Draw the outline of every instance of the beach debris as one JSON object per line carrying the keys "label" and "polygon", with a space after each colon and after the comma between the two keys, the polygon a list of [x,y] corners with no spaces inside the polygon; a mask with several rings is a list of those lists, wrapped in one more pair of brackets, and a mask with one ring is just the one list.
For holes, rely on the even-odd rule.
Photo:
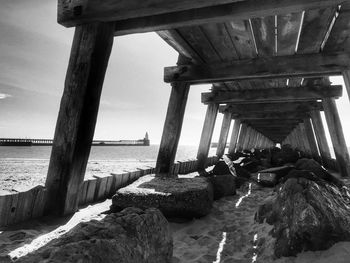
{"label": "beach debris", "polygon": [[259,208],[255,218],[260,223],[265,221],[274,226],[272,234],[276,239],[274,247],[274,253],[276,257],[289,256],[294,256],[303,251],[309,251],[324,250],[329,248],[336,243],[342,241],[350,241],[350,199],[346,187],[339,187],[335,184],[324,179],[307,170],[292,170],[282,181],[275,198],[270,198],[263,203]]}
{"label": "beach debris", "polygon": [[72,263],[81,262],[108,263],[117,262],[164,263],[171,262],[173,251],[173,241],[169,225],[167,221],[159,210],[152,208],[144,210],[136,208],[128,208],[118,213],[113,213],[108,215],[100,221],[95,220],[80,223],[70,231],[61,237],[50,242],[46,245],[35,252],[21,258],[17,262],[23,263],[36,262],[61,262]]}
{"label": "beach debris", "polygon": [[188,218],[201,217],[207,215],[211,210],[213,202],[213,188],[211,183],[204,177],[184,178],[169,178],[165,179],[159,178],[154,175],[147,175],[140,178],[132,184],[118,190],[112,199],[111,211],[117,211],[127,207],[131,207],[133,206],[141,208],[155,207],[159,209],[165,216],[169,217]]}

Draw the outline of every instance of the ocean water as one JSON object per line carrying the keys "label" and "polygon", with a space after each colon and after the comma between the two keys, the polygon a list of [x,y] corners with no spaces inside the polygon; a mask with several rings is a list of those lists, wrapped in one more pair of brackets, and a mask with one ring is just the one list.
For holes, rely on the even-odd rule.
{"label": "ocean water", "polygon": [[[51,146],[13,147],[15,146],[8,147],[0,146],[0,191],[8,192],[23,191],[28,189],[37,185],[44,185],[48,170],[49,160],[51,152]],[[153,145],[149,146],[93,146],[90,155],[85,175],[85,180],[97,175],[108,175],[111,173],[120,173],[126,171],[132,171],[138,168],[143,168],[149,166],[155,166],[159,145]],[[194,159],[198,150],[198,146],[179,146],[177,153],[176,160],[183,160]],[[215,154],[216,148],[211,148],[209,154],[210,157]]]}

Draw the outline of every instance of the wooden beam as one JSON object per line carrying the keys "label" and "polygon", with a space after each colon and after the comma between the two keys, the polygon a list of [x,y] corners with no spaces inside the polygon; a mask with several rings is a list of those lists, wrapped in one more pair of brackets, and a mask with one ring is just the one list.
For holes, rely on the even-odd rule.
{"label": "wooden beam", "polygon": [[316,161],[321,162],[321,159],[318,150],[318,148],[314,133],[312,125],[310,118],[305,118],[304,121],[305,128],[306,134],[310,147],[311,153],[313,157]]}
{"label": "wooden beam", "polygon": [[222,157],[225,151],[227,140],[228,135],[232,118],[231,115],[232,114],[228,112],[224,114],[222,124],[220,135],[217,148],[216,155],[220,158]]}
{"label": "wooden beam", "polygon": [[331,156],[328,144],[324,127],[321,116],[320,111],[312,111],[311,114],[311,118],[318,145],[322,160],[325,166],[330,166],[329,161],[331,160]]}
{"label": "wooden beam", "polygon": [[164,82],[189,82],[193,84],[202,84],[229,81],[250,79],[303,77],[310,76],[338,75],[342,74],[342,72],[350,68],[350,53],[344,52],[342,53],[323,53],[298,55],[278,56],[255,58],[243,60],[237,60],[229,62],[216,63],[208,65],[185,65],[169,67],[164,67]]}
{"label": "wooden beam", "polygon": [[229,155],[233,155],[235,153],[237,142],[238,137],[240,129],[241,123],[242,122],[238,119],[235,119],[231,135],[229,149],[228,151]]}
{"label": "wooden beam", "polygon": [[78,2],[74,1],[58,0],[58,22],[67,27],[94,21],[118,21],[116,28],[117,34],[125,34],[155,31],[179,27],[196,25],[206,23],[216,23],[231,20],[233,16],[236,19],[247,19],[253,17],[258,17],[299,12],[310,9],[335,6],[345,1],[338,0],[308,0],[307,2],[303,0],[286,0],[280,1],[264,0],[264,3],[258,1],[216,0],[218,1],[204,0],[198,0],[190,1],[182,0],[164,1],[160,0],[144,1],[131,0],[127,1],[105,0],[102,4],[97,0],[82,0]]}
{"label": "wooden beam", "polygon": [[57,122],[46,183],[48,198],[46,206],[46,211],[62,214],[69,214],[75,212],[78,208],[78,201],[79,191],[84,179],[85,172],[93,138],[103,83],[108,62],[113,43],[113,35],[114,23],[95,23],[76,27],[75,31],[65,83],[64,92],[62,98]]}
{"label": "wooden beam", "polygon": [[200,171],[204,170],[208,155],[210,147],[212,136],[214,129],[217,115],[218,111],[218,104],[211,104],[207,106],[207,110],[205,119],[202,131],[199,147],[197,154],[197,165],[198,171]]}
{"label": "wooden beam", "polygon": [[334,99],[324,99],[323,102],[324,106],[324,110],[326,119],[334,150],[339,169],[341,176],[346,177],[350,176],[350,160],[348,151],[341,123],[336,104]]}
{"label": "wooden beam", "polygon": [[347,70],[343,72],[343,77],[345,85],[349,99],[350,101],[350,70]]}
{"label": "wooden beam", "polygon": [[181,84],[173,84],[169,100],[167,113],[164,125],[162,137],[158,154],[156,166],[156,176],[163,177],[176,177],[176,175],[170,173],[172,165],[174,164],[174,162],[181,133],[184,115],[188,97],[190,86],[188,83],[183,83]]}
{"label": "wooden beam", "polygon": [[233,118],[237,118],[246,120],[253,119],[300,119],[304,118],[309,115],[305,112],[290,112],[276,113],[268,112],[270,113],[262,112],[256,112],[252,113],[246,112],[248,113],[232,114]]}
{"label": "wooden beam", "polygon": [[243,143],[246,136],[247,130],[248,127],[246,123],[242,123],[241,126],[240,133],[239,131],[239,136],[237,141],[236,150],[237,152],[241,152],[243,149]]}
{"label": "wooden beam", "polygon": [[313,101],[309,101],[305,102],[303,101],[301,102],[290,102],[276,103],[272,102],[255,104],[257,103],[234,104],[222,105],[219,108],[219,113],[223,113],[227,111],[234,113],[259,112],[281,112],[300,111],[305,112],[313,110],[317,110],[322,111],[323,109],[322,102]]}
{"label": "wooden beam", "polygon": [[203,103],[207,104],[212,103],[251,102],[255,102],[280,101],[300,101],[314,99],[314,100],[331,97],[338,97],[342,96],[342,85],[333,85],[331,86],[309,86],[294,88],[275,88],[263,89],[249,90],[239,91],[219,92],[215,92],[202,93],[201,99]]}

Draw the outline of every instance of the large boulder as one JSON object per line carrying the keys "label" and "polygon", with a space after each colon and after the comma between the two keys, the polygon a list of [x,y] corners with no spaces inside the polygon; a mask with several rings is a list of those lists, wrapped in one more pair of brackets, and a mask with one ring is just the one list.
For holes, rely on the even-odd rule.
{"label": "large boulder", "polygon": [[216,175],[225,175],[230,173],[230,170],[228,166],[224,160],[220,160],[214,167],[211,172]]}
{"label": "large boulder", "polygon": [[299,169],[303,170],[307,170],[315,174],[315,175],[328,182],[336,185],[340,187],[344,186],[344,183],[340,180],[334,176],[330,174],[327,170],[316,161],[312,159],[303,158],[303,159],[298,160],[295,165],[296,168]]}
{"label": "large boulder", "polygon": [[276,175],[276,179],[278,180],[287,175],[292,170],[296,168],[292,165],[284,165],[286,166],[281,166],[269,168],[267,169],[259,170],[258,173],[272,173]]}
{"label": "large boulder", "polygon": [[39,250],[21,258],[15,262],[23,263],[42,262],[59,263],[63,262],[70,263],[84,262],[99,263],[111,263],[115,262],[128,263],[140,262],[141,263],[156,263],[171,262],[173,249],[173,242],[171,232],[167,221],[158,209],[148,209],[144,211],[136,208],[128,208],[118,213],[110,214],[100,221],[95,220],[78,224],[78,225],[66,234],[59,238],[50,242]]}
{"label": "large boulder", "polygon": [[186,178],[159,178],[154,175],[147,175],[140,178],[132,184],[118,190],[112,198],[112,202],[111,211],[118,211],[127,207],[138,207],[143,209],[151,207],[158,208],[166,217],[188,218],[199,217],[207,215],[211,211],[213,200],[213,189],[212,185],[207,178],[202,177]]}
{"label": "large boulder", "polygon": [[261,172],[257,173],[252,174],[252,175],[251,179],[257,183],[258,184],[265,187],[274,187],[278,182],[276,174],[272,173],[259,173]]}
{"label": "large boulder", "polygon": [[278,190],[276,198],[272,201],[270,200],[261,206],[256,216],[257,221],[261,222],[265,221],[274,225],[273,235],[276,239],[274,249],[275,256],[279,257],[284,256],[294,256],[300,252],[310,250],[323,250],[327,249],[337,242],[342,241],[350,241],[350,196],[346,188],[340,188],[327,182],[308,171],[300,171],[294,170],[290,175],[294,173],[294,177],[290,177]]}
{"label": "large boulder", "polygon": [[217,200],[221,198],[226,196],[235,195],[236,193],[236,177],[231,174],[220,175],[212,174],[207,177],[209,179],[213,186],[214,196],[214,200]]}

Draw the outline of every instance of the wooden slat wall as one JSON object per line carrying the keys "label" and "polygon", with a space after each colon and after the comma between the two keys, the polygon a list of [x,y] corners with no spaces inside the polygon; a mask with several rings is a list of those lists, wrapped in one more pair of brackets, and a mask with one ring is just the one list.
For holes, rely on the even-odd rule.
{"label": "wooden slat wall", "polygon": [[[41,217],[43,216],[47,189],[43,186],[37,186],[27,191],[13,194],[0,195],[0,227],[5,227],[17,223]],[[135,181],[142,176],[155,173],[155,167],[142,167],[132,171],[127,171],[119,173],[114,173],[104,176],[95,176],[88,180],[84,181],[79,192],[79,206],[81,206],[104,200],[113,196],[114,193],[119,189]],[[172,168],[172,172],[176,174],[186,174],[194,172],[197,170],[197,160],[193,159],[180,162],[176,162]],[[207,166],[215,165],[218,160],[217,156],[208,157]]]}

